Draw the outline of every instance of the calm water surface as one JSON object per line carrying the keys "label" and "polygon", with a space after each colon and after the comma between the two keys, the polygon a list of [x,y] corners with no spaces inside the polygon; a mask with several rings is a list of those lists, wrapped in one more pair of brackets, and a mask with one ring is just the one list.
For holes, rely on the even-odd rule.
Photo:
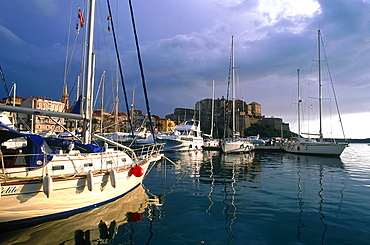
{"label": "calm water surface", "polygon": [[[1,244],[370,244],[370,147],[366,144],[351,144],[339,158],[332,158],[295,155],[281,152],[256,152],[240,155],[224,155],[214,152],[170,153],[165,156],[172,161],[161,162],[154,166],[145,180],[144,184],[128,195],[110,204],[67,218],[44,223],[34,227],[0,235]],[[84,243],[84,235],[90,237],[90,243]]]}

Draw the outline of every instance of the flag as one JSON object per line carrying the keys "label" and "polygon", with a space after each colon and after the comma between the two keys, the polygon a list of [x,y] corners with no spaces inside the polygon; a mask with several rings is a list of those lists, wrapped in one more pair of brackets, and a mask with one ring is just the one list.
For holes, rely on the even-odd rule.
{"label": "flag", "polygon": [[83,27],[84,27],[84,23],[85,24],[81,9],[79,7],[78,12],[78,17],[80,20],[80,26]]}

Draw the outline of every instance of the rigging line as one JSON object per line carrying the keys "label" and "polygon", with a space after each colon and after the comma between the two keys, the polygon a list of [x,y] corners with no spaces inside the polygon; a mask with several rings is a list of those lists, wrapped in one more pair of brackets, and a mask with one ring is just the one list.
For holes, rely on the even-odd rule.
{"label": "rigging line", "polygon": [[339,108],[339,104],[338,103],[336,94],[332,78],[331,71],[330,69],[328,60],[322,37],[321,36],[321,40],[324,53],[326,62],[327,64],[328,71],[329,77],[331,84],[332,89],[335,101],[337,111],[342,132],[344,138],[346,138],[345,136],[344,129],[343,125]]}
{"label": "rigging line", "polygon": [[303,59],[302,60],[302,61],[299,67],[297,68],[301,69],[303,64],[306,59],[306,58],[308,55],[314,43],[315,44],[316,43],[315,40],[312,40],[312,41],[309,48],[308,49]]}
{"label": "rigging line", "polygon": [[314,75],[314,63],[317,50],[317,43],[314,39],[311,44],[311,47],[314,43],[316,45],[313,48],[314,51],[312,55],[312,60],[310,68],[307,90],[303,99],[303,101],[306,101],[310,103],[307,103],[308,107],[304,107],[303,106],[301,116],[302,114],[302,122],[306,122],[308,133],[310,130],[310,116],[312,116],[310,112],[311,106],[310,99],[310,93],[312,85],[314,79],[312,78]]}
{"label": "rigging line", "polygon": [[[67,45],[66,59],[65,70],[64,84],[66,84],[67,77],[70,72],[71,68],[72,61],[74,52],[76,45],[78,35],[78,33],[75,37],[72,47],[72,49],[69,59],[69,61],[67,61],[68,55],[68,49],[69,45]],[[69,41],[68,42],[69,44]]]}
{"label": "rigging line", "polygon": [[[103,71],[101,76],[100,80],[96,93],[95,98],[97,98],[99,94],[100,92],[100,90],[102,86],[103,82],[105,78],[105,71]],[[95,108],[97,101],[97,99],[94,101],[93,108]]]}
{"label": "rigging line", "polygon": [[156,143],[156,140],[154,136],[155,133],[152,120],[151,115],[149,104],[149,100],[148,98],[146,86],[144,73],[143,66],[141,58],[140,49],[138,39],[135,22],[134,17],[133,9],[131,0],[129,0],[129,2],[131,17],[134,33],[136,46],[138,59],[140,70],[142,82],[144,93],[147,110],[148,115],[149,119],[150,127],[152,132],[153,138],[154,143]]}
{"label": "rigging line", "polygon": [[[107,0],[108,10],[110,18],[111,25],[112,29],[113,37],[115,48],[117,59],[118,64],[119,68],[120,78],[121,76],[121,82],[123,90],[125,100],[125,104],[126,110],[129,115],[130,112],[129,107],[126,90],[122,70],[120,58],[118,50],[118,47],[115,33],[113,20],[110,5],[109,0]],[[130,117],[128,117],[128,119],[130,126],[132,135],[134,138],[134,129],[132,121]]]}
{"label": "rigging line", "polygon": [[228,75],[227,92],[226,101],[224,107],[224,137],[222,138],[226,138],[226,133],[228,126],[228,121],[229,121],[227,116],[227,112],[229,107],[229,102],[228,104],[229,98],[230,87],[231,75],[232,69],[231,65],[232,61],[232,48],[231,46],[230,57],[229,64]]}
{"label": "rigging line", "polygon": [[68,62],[68,58],[69,44],[68,46],[70,39],[70,34],[72,18],[72,12],[73,0],[71,3],[70,15],[68,32],[67,43],[67,47],[65,60],[64,75],[64,81],[63,85],[67,84],[66,83],[67,70]]}

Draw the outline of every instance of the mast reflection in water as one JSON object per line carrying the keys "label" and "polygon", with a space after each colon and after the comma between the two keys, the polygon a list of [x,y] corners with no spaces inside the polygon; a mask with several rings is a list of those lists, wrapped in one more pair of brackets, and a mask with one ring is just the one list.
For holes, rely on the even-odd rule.
{"label": "mast reflection in water", "polygon": [[[281,152],[270,152],[256,151],[248,154],[234,155],[223,155],[218,152],[196,152],[166,153],[167,160],[154,166],[144,181],[144,187],[132,193],[131,201],[123,201],[119,208],[109,208],[114,215],[105,216],[105,208],[92,210],[66,219],[50,222],[28,229],[14,232],[1,237],[2,244],[64,244],[77,244],[75,233],[86,236],[86,231],[90,231],[91,244],[130,244],[270,244],[368,244],[370,240],[370,210],[367,206],[370,202],[369,188],[370,172],[370,147],[366,144],[351,144],[339,158],[331,158],[297,155]],[[101,219],[106,223],[101,226],[107,239],[101,239],[98,226]],[[110,232],[113,220],[117,221],[114,232]],[[127,217],[126,213],[132,213],[131,218]]]}
{"label": "mast reflection in water", "polygon": [[[163,210],[165,218],[157,221],[151,245],[163,242],[170,244],[194,244],[198,243],[215,244],[367,244],[370,239],[370,227],[366,224],[370,219],[370,211],[367,206],[370,201],[368,193],[370,174],[370,147],[366,144],[351,144],[339,158],[295,155],[283,152],[270,152],[256,151],[249,154],[231,155],[223,155],[216,152],[199,152],[169,153],[165,155],[174,163],[167,162],[165,166],[158,166],[153,170],[145,181],[156,194],[161,188],[165,194]],[[161,175],[165,177],[163,182],[154,184],[150,182]]]}

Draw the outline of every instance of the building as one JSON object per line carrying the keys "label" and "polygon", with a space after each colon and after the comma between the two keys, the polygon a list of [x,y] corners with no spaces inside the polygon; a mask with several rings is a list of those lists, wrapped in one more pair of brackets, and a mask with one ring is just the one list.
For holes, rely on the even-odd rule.
{"label": "building", "polygon": [[[10,105],[21,106],[22,102],[27,99],[17,96],[14,97],[12,96],[10,97],[3,98],[2,102],[1,100],[0,103],[0,104],[5,105]],[[14,99],[15,97],[15,101]]]}
{"label": "building", "polygon": [[[21,127],[21,130],[30,130],[35,133],[40,133],[43,131],[48,131],[50,130],[56,132],[61,132],[65,130],[60,126],[65,124],[64,118],[52,118],[45,116],[30,115],[26,115],[24,118],[27,125],[28,125],[29,129]],[[26,99],[21,103],[21,107],[44,110],[60,112],[64,112],[65,108],[65,104],[61,102],[43,98],[39,97],[30,97]]]}
{"label": "building", "polygon": [[175,122],[167,118],[156,118],[155,120],[156,130],[159,132],[171,132],[175,129],[176,125]]}
{"label": "building", "polygon": [[[222,97],[214,100],[214,112],[213,110],[214,122],[213,127],[214,137],[217,138],[230,137],[232,134],[232,114],[233,102]],[[244,130],[262,118],[261,111],[261,105],[256,102],[249,104],[242,100],[235,100],[235,131],[239,132],[242,137],[244,136]],[[212,99],[206,99],[196,102],[195,106],[196,112],[195,114],[197,119],[200,119],[201,123],[201,128],[202,132],[208,134],[211,132],[212,110]]]}
{"label": "building", "polygon": [[195,110],[193,109],[179,108],[175,108],[174,113],[172,114],[166,115],[165,118],[167,118],[173,121],[178,125],[186,121],[190,121],[193,119],[194,119],[195,114]]}
{"label": "building", "polygon": [[260,104],[256,102],[251,102],[253,103],[248,104],[248,115],[258,118],[261,118],[262,116],[262,111],[261,106]]}

